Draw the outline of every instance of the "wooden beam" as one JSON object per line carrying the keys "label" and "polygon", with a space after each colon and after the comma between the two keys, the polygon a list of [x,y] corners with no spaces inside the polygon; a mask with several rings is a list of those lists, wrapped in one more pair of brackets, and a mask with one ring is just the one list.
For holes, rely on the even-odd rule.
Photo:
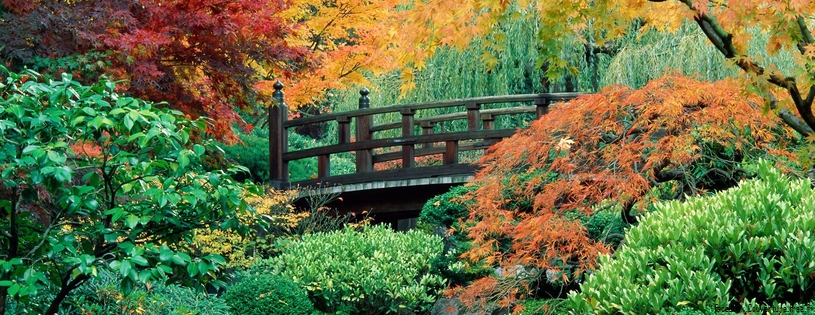
{"label": "wooden beam", "polygon": [[399,146],[407,144],[415,144],[454,141],[499,138],[505,138],[513,135],[516,130],[481,130],[477,131],[473,131],[455,132],[442,134],[416,135],[408,137],[404,137],[361,141],[344,144],[332,145],[284,153],[283,158],[284,161],[289,161],[323,155],[354,151],[375,149],[384,147]]}
{"label": "wooden beam", "polygon": [[542,98],[554,102],[572,99],[586,93],[574,92],[568,93],[553,93],[527,94],[496,96],[479,97],[431,102],[416,103],[392,106],[387,106],[361,109],[337,113],[327,114],[305,117],[287,121],[283,126],[287,128],[296,126],[335,120],[340,116],[356,117],[379,114],[399,112],[403,109],[410,109],[417,110],[448,107],[455,106],[463,106],[468,102],[473,102],[484,105],[500,103],[521,102],[531,102],[538,98]]}

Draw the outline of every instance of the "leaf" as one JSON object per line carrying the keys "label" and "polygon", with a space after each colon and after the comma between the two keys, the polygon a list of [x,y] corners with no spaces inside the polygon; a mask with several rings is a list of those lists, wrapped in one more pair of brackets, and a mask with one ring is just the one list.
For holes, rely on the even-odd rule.
{"label": "leaf", "polygon": [[125,224],[128,228],[133,229],[137,226],[139,222],[139,218],[138,216],[133,214],[129,214],[125,221]]}
{"label": "leaf", "polygon": [[198,144],[193,145],[193,147],[195,154],[195,155],[200,157],[201,156],[205,153],[205,149],[202,145]]}

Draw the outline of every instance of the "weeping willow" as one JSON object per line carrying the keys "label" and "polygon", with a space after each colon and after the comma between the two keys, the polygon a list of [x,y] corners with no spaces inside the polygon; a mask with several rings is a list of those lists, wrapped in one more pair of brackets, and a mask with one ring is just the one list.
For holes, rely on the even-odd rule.
{"label": "weeping willow", "polygon": [[[587,52],[586,44],[591,38],[577,38],[565,39],[570,42],[560,55],[576,73],[563,72],[558,78],[546,78],[543,70],[536,65],[540,55],[536,41],[540,28],[535,19],[520,19],[502,22],[493,33],[483,38],[475,38],[464,51],[448,48],[439,48],[423,69],[414,73],[416,87],[406,93],[400,93],[401,82],[400,73],[396,71],[377,76],[368,74],[371,107],[484,96],[565,91],[568,86],[583,92],[594,92],[608,85],[622,84],[637,88],[668,73],[677,72],[704,80],[715,80],[742,75],[737,67],[730,65],[692,21],[674,32],[649,31],[643,34],[632,32],[614,44],[615,48],[611,52],[599,53]],[[782,72],[796,68],[791,52],[784,51],[772,56],[766,54],[767,34],[757,29],[752,31],[753,38],[748,48],[748,54],[766,62],[775,64]],[[329,100],[333,112],[349,111],[358,108],[359,91],[363,86],[350,86],[344,90],[333,91],[333,95]],[[526,125],[534,115],[512,117],[499,117],[496,121],[497,128],[512,128]],[[419,111],[416,117],[421,117],[461,111],[462,107]],[[458,121],[437,125],[435,130],[465,130],[466,122]],[[378,115],[373,123],[378,124],[400,121],[399,113],[388,115]],[[499,63],[489,70],[482,60],[484,54],[492,54],[497,57]],[[326,142],[336,143],[336,126],[328,126]],[[377,138],[399,136],[401,130],[381,133]],[[502,104],[493,107],[517,106],[519,104]],[[548,79],[548,86],[543,85]]]}

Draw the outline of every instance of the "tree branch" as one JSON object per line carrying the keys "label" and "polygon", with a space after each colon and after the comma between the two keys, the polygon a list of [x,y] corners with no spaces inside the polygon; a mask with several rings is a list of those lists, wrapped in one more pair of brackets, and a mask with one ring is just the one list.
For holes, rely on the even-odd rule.
{"label": "tree branch", "polygon": [[806,50],[806,46],[812,44],[815,40],[812,35],[808,28],[804,19],[802,16],[797,16],[797,24],[801,33],[802,37],[802,42],[799,42],[797,46],[801,54],[805,56]]}
{"label": "tree branch", "polygon": [[[694,19],[710,41],[726,58],[734,60],[737,65],[746,72],[761,76],[765,75],[765,69],[749,58],[739,55],[732,41],[732,34],[729,34],[718,22],[715,17],[708,14],[704,14],[695,9],[690,0],[681,0],[681,2],[687,5],[690,9],[696,13]],[[813,98],[815,98],[815,91],[811,88],[807,99],[803,99],[794,78],[790,77],[785,77],[779,73],[774,71],[768,74],[767,81],[775,85],[786,89],[794,102],[797,111],[805,124],[811,129],[815,129],[815,117],[811,107]],[[801,19],[799,24],[805,41],[812,39],[812,36]],[[800,132],[806,129],[792,127]],[[649,0],[653,2],[663,2],[661,1]],[[807,135],[810,133],[801,133]]]}

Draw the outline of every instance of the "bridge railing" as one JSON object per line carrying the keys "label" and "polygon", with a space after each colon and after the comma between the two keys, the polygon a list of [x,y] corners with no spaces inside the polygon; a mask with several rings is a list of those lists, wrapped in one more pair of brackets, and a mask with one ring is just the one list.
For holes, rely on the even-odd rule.
{"label": "bridge railing", "polygon": [[[496,129],[495,118],[499,116],[534,112],[538,118],[546,113],[550,103],[574,98],[581,93],[548,93],[481,97],[370,108],[369,90],[365,89],[360,90],[359,109],[350,111],[326,114],[289,120],[281,83],[277,81],[273,95],[278,105],[269,109],[270,169],[271,184],[276,187],[307,186],[321,183],[342,184],[394,179],[399,180],[472,173],[475,169],[474,165],[459,163],[459,151],[484,149],[501,139],[512,135],[516,129]],[[289,152],[287,138],[289,127],[335,121],[338,125],[337,144]],[[315,157],[318,162],[316,178],[289,183],[288,162],[295,160]],[[352,151],[356,158],[356,168],[353,174],[330,176],[331,155]],[[467,130],[435,133],[433,127],[438,123],[463,119],[467,120]],[[416,167],[416,157],[443,154],[443,165]],[[417,111],[438,108],[463,108],[462,111],[426,117],[415,118]],[[373,164],[393,160],[401,160],[401,168],[375,172]],[[374,125],[374,115],[401,114],[401,121]],[[530,102],[534,105],[487,109],[481,109],[484,104]],[[374,138],[374,132],[401,129],[401,136]],[[376,148],[400,147],[401,151],[375,154]],[[421,133],[415,133],[416,126],[420,127]],[[351,138],[353,125],[355,137]],[[436,147],[435,143],[445,143]]]}

